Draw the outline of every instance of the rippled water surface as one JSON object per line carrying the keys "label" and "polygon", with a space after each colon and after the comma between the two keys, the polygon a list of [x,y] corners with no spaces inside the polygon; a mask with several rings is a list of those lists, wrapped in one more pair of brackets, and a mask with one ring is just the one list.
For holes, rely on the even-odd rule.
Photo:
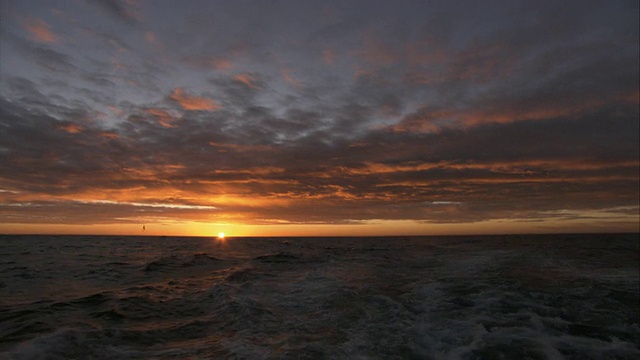
{"label": "rippled water surface", "polygon": [[63,236],[0,236],[0,358],[17,359],[226,359],[498,359],[640,359],[639,234],[407,238],[233,238],[223,242],[210,238]]}

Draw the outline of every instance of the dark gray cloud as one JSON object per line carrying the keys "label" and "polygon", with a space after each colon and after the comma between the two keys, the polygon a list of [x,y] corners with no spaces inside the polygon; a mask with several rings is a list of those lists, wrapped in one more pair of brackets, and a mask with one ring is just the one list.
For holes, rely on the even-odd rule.
{"label": "dark gray cloud", "polygon": [[110,15],[128,24],[136,24],[140,20],[139,16],[136,12],[135,8],[131,5],[135,3],[134,1],[116,0],[87,0],[88,3],[95,5],[100,9]]}

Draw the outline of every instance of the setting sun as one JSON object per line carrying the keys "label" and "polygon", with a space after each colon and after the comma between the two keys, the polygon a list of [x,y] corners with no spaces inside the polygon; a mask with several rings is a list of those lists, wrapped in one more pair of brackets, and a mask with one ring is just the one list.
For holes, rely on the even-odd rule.
{"label": "setting sun", "polygon": [[223,239],[225,238],[225,234],[224,232],[220,232],[219,234],[218,232],[218,239]]}

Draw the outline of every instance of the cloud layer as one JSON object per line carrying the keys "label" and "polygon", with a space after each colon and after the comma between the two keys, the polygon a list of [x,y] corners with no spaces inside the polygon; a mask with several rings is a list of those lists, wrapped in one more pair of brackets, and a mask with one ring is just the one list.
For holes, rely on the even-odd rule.
{"label": "cloud layer", "polygon": [[378,220],[409,220],[425,223],[472,223],[499,219],[546,223],[567,220],[600,222],[615,231],[637,223],[639,194],[638,4],[629,2],[543,4],[502,2],[480,8],[473,1],[452,7],[450,3],[379,2],[363,8],[355,2],[187,2],[178,9],[171,3],[88,1],[61,8],[47,2],[6,2],[2,8],[0,108],[0,215],[5,223],[57,223],[80,224],[163,221],[223,221],[250,224],[350,224]]}

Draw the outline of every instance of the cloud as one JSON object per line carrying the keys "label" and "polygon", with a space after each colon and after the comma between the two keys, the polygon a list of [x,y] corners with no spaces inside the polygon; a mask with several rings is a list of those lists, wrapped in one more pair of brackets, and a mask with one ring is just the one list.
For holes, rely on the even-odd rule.
{"label": "cloud", "polygon": [[154,32],[150,31],[146,31],[148,32],[145,32],[145,38],[147,41],[149,43],[153,45],[157,43],[157,38]]}
{"label": "cloud", "polygon": [[153,31],[146,31],[144,35],[147,42],[149,44],[159,51],[163,50],[166,48],[164,44],[163,43]]}
{"label": "cloud", "polygon": [[137,1],[133,0],[87,0],[88,3],[94,4],[102,10],[109,14],[113,17],[129,24],[135,24],[139,22],[141,18],[141,16],[137,8]]}
{"label": "cloud", "polygon": [[299,88],[302,86],[302,82],[297,78],[292,75],[293,70],[292,69],[287,67],[283,67],[281,70],[282,75],[285,81],[289,84],[297,88]]}
{"label": "cloud", "polygon": [[193,111],[215,111],[221,109],[221,106],[217,102],[212,99],[204,97],[194,96],[188,94],[181,88],[176,88],[171,92],[170,98],[179,104],[184,110]]}
{"label": "cloud", "polygon": [[[389,132],[385,129],[372,130],[354,139],[344,138],[326,142],[322,114],[300,109],[290,110],[278,118],[266,110],[257,109],[232,131],[220,131],[227,124],[221,119],[208,119],[206,128],[199,115],[182,119],[179,127],[167,129],[155,119],[170,114],[170,109],[146,108],[140,120],[126,122],[116,131],[108,132],[97,124],[86,123],[80,132],[69,132],[74,123],[63,122],[18,103],[3,102],[1,132],[6,140],[0,153],[0,173],[12,175],[0,177],[0,188],[11,192],[3,193],[3,214],[27,221],[46,221],[45,216],[54,206],[65,221],[82,222],[99,215],[102,221],[126,221],[155,216],[203,220],[212,216],[211,211],[245,223],[343,223],[381,219],[408,219],[438,223],[477,221],[498,218],[535,218],[560,207],[574,211],[630,206],[637,197],[638,157],[636,109],[625,117],[617,110],[584,119],[486,124],[470,130],[450,128],[437,134]],[[284,143],[274,142],[274,135],[287,134],[307,134]],[[351,117],[363,110],[346,106],[340,110]],[[620,136],[621,127],[627,135]]]}
{"label": "cloud", "polygon": [[[224,143],[211,141],[209,144],[220,152],[226,152],[230,151],[241,152],[259,152],[261,153],[273,151],[273,147],[265,145],[248,145],[229,143]],[[242,172],[253,173],[257,174],[263,172],[256,169],[250,169],[244,170],[243,168]]]}
{"label": "cloud", "polygon": [[254,84],[255,80],[250,74],[238,74],[233,77],[236,81],[238,81],[251,88],[255,89],[259,88]]}
{"label": "cloud", "polygon": [[83,127],[77,124],[71,123],[65,123],[67,124],[63,124],[59,125],[59,128],[71,134],[75,134],[79,133],[83,131]]}
{"label": "cloud", "polygon": [[135,207],[148,208],[160,208],[173,209],[196,210],[214,210],[218,209],[214,206],[194,205],[185,204],[167,203],[151,203],[129,202],[122,202],[107,200],[89,200],[85,201],[81,200],[76,201],[83,204],[97,204],[118,205],[131,206]]}
{"label": "cloud", "polygon": [[209,69],[213,69],[219,71],[227,71],[232,70],[235,66],[232,60],[228,58],[224,57],[214,56],[187,56],[183,58],[187,63],[199,68]]}
{"label": "cloud", "polygon": [[379,39],[371,32],[366,32],[363,36],[361,49],[357,50],[356,54],[365,62],[378,66],[383,66],[392,64],[397,61],[398,56],[390,47]]}
{"label": "cloud", "polygon": [[59,42],[59,37],[52,32],[50,27],[47,23],[40,19],[32,18],[25,21],[23,25],[25,29],[29,32],[33,40],[43,43],[54,43]]}
{"label": "cloud", "polygon": [[36,63],[40,66],[48,70],[64,73],[68,73],[77,70],[77,68],[73,63],[73,59],[69,55],[47,48],[35,47],[30,51],[33,53]]}
{"label": "cloud", "polygon": [[[633,55],[621,44],[598,42],[585,46],[564,46],[560,49],[553,47],[546,51],[525,57],[511,54],[501,55],[505,46],[492,45],[459,54],[450,65],[450,75],[446,77],[421,73],[407,73],[404,78],[417,85],[428,85],[439,88],[439,95],[412,113],[406,114],[403,119],[393,126],[394,131],[413,131],[436,132],[445,127],[471,127],[494,122],[503,123],[518,121],[585,117],[607,107],[627,104],[629,95],[637,92],[637,84],[630,80],[638,77],[637,56]],[[480,83],[482,91],[469,91],[476,88]],[[570,66],[572,61],[579,61]]]}
{"label": "cloud", "polygon": [[117,132],[103,131],[102,132],[98,132],[98,136],[99,136],[106,139],[117,139],[120,137]]}
{"label": "cloud", "polygon": [[[79,70],[75,63],[75,58],[67,53],[59,51],[59,46],[54,47],[49,44],[36,43],[30,42],[9,33],[6,37],[7,45],[3,45],[3,59],[15,59],[12,61],[18,61],[24,66],[37,73],[41,71],[48,71],[68,74]],[[41,69],[32,69],[34,64]],[[11,73],[4,76],[14,76],[15,74]]]}
{"label": "cloud", "polygon": [[423,38],[408,42],[405,46],[406,56],[406,61],[409,66],[426,66],[435,64],[439,65],[443,63],[447,60],[449,50],[446,49],[432,37],[426,36]]}
{"label": "cloud", "polygon": [[145,113],[152,116],[157,120],[159,124],[163,126],[163,127],[172,128],[176,127],[175,121],[179,115],[169,110],[158,108],[149,108],[144,110]]}
{"label": "cloud", "polygon": [[[74,36],[74,43],[39,42],[28,41],[3,30],[3,84],[0,94],[0,215],[26,222],[135,221],[143,217],[208,220],[217,219],[247,223],[364,223],[383,219],[412,220],[427,223],[475,222],[493,219],[540,220],[566,215],[587,217],[587,211],[637,215],[639,163],[637,22],[621,3],[529,5],[525,16],[518,3],[495,7],[375,3],[329,3],[333,15],[319,18],[301,2],[285,8],[264,4],[247,8],[236,3],[171,8],[166,28],[153,26],[158,19],[150,19],[145,29],[98,21],[92,32],[76,24],[54,30]],[[110,17],[141,26],[135,4],[122,1],[93,2]],[[159,57],[155,47],[160,38],[168,51]],[[144,15],[168,10],[159,3],[155,9]],[[27,28],[17,19],[17,33]],[[73,7],[68,14],[82,14]]]}
{"label": "cloud", "polygon": [[328,48],[325,48],[322,53],[322,58],[325,64],[329,65],[333,65],[335,61],[335,53],[332,49]]}
{"label": "cloud", "polygon": [[453,58],[448,66],[449,70],[448,78],[468,81],[483,82],[487,82],[499,78],[504,78],[513,72],[516,60],[511,47],[503,44],[497,44],[493,46],[483,47],[475,47],[465,51],[457,53]]}

